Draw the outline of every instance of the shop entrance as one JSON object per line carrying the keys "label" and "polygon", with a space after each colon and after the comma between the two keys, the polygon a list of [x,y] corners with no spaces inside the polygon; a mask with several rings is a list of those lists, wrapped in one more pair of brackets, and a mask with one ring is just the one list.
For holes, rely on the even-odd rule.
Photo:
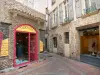
{"label": "shop entrance", "polygon": [[38,59],[38,39],[36,30],[31,26],[29,25],[22,25],[18,27],[17,29],[16,27],[15,34],[14,40],[15,38],[14,45],[14,67],[25,65],[33,61],[39,60]]}
{"label": "shop entrance", "polygon": [[90,55],[97,56],[99,52],[99,28],[92,28],[94,29],[89,29],[82,31],[81,32],[82,35],[80,36],[81,44],[81,54],[86,54]]}
{"label": "shop entrance", "polygon": [[16,34],[16,64],[21,64],[27,62],[28,62],[29,58],[28,45],[29,42],[28,37],[28,33],[24,33],[18,32]]}
{"label": "shop entrance", "polygon": [[99,31],[99,27],[94,27],[96,28],[87,29],[80,31],[80,47],[81,45],[80,49],[81,47],[80,56],[80,61],[90,64],[95,66],[100,67],[100,44]]}

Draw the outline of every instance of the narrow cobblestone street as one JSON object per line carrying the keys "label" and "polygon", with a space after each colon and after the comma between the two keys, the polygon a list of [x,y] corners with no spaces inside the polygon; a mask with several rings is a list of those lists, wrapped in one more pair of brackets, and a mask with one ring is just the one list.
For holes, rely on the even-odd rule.
{"label": "narrow cobblestone street", "polygon": [[42,62],[35,64],[35,67],[33,64],[29,65],[31,67],[27,68],[29,67],[25,67],[25,69],[18,69],[18,70],[13,72],[13,71],[8,73],[4,73],[0,74],[1,75],[100,75],[100,69],[90,65],[83,63],[72,60],[64,57],[62,57],[58,55],[53,54],[52,56],[54,57],[47,57],[47,59],[45,60],[41,63]]}

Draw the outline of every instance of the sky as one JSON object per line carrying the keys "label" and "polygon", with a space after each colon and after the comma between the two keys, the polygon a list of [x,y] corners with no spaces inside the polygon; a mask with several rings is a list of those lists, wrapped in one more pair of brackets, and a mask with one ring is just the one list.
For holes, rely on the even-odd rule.
{"label": "sky", "polygon": [[44,14],[45,14],[45,8],[48,6],[50,10],[51,4],[51,0],[33,0],[35,1],[34,4],[35,2],[34,6],[35,10],[36,10]]}

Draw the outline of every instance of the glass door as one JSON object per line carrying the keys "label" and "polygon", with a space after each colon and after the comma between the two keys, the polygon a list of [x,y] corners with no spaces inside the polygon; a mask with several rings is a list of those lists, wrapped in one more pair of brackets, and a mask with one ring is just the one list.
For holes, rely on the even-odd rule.
{"label": "glass door", "polygon": [[36,34],[30,34],[30,61],[34,61],[35,60],[35,56],[36,44]]}

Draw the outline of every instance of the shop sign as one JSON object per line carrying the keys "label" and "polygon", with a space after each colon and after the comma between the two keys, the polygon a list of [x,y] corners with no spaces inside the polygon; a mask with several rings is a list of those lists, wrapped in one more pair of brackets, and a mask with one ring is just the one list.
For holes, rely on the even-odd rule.
{"label": "shop sign", "polygon": [[15,30],[19,31],[32,32],[36,33],[36,32],[32,27],[25,25],[19,27]]}

